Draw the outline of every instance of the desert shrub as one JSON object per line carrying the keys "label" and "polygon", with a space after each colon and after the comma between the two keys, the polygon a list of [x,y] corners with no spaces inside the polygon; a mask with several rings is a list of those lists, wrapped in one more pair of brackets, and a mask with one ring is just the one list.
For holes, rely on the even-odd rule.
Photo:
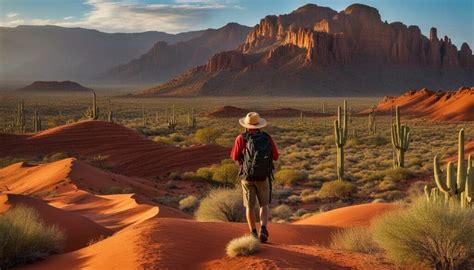
{"label": "desert shrub", "polygon": [[46,157],[44,157],[43,161],[46,162],[53,162],[68,158],[68,155],[66,153],[58,152]]}
{"label": "desert shrub", "polygon": [[361,144],[361,141],[359,139],[355,138],[350,138],[349,140],[348,138],[346,145],[347,147],[351,147],[356,146]]}
{"label": "desert shrub", "polygon": [[277,199],[287,198],[288,197],[292,194],[293,190],[290,188],[280,188],[272,190],[272,196]]}
{"label": "desert shrub", "polygon": [[291,217],[292,213],[292,212],[291,208],[287,205],[285,204],[281,204],[271,209],[271,215],[273,218],[277,218],[283,220],[287,220]]}
{"label": "desert shrub", "polygon": [[169,135],[170,140],[174,142],[183,142],[185,139],[185,137],[181,135],[176,133],[173,133]]}
{"label": "desert shrub", "polygon": [[278,183],[288,185],[294,184],[296,182],[304,179],[307,175],[304,173],[300,171],[289,169],[283,169],[278,171],[275,175],[275,181]]}
{"label": "desert shrub", "polygon": [[306,214],[310,212],[307,209],[301,208],[299,209],[295,212],[295,216],[300,217],[304,216]]}
{"label": "desert shrub", "polygon": [[182,176],[180,172],[171,172],[168,177],[171,180],[182,180]]}
{"label": "desert shrub", "polygon": [[257,249],[259,244],[259,240],[251,235],[245,235],[247,236],[240,237],[232,240],[227,244],[226,248],[226,252],[229,257],[243,256],[247,256],[253,254],[254,254]]}
{"label": "desert shrub", "polygon": [[221,131],[218,130],[213,128],[208,127],[206,128],[200,129],[196,131],[195,137],[198,142],[205,144],[215,144],[218,137],[219,138],[221,134]]}
{"label": "desert shrub", "polygon": [[196,197],[192,195],[189,196],[179,201],[179,209],[184,210],[182,211],[187,211],[191,212],[192,211],[196,208],[199,203],[199,199]]}
{"label": "desert shrub", "polygon": [[155,136],[152,140],[158,143],[167,144],[172,144],[172,140],[169,138],[165,136]]}
{"label": "desert shrub", "polygon": [[182,179],[185,180],[189,181],[190,180],[194,180],[200,177],[197,177],[196,173],[192,172],[184,172],[182,175]]}
{"label": "desert shrub", "polygon": [[245,209],[243,205],[243,200],[241,188],[230,189],[226,188],[218,188],[216,189],[211,189],[206,197],[201,202],[195,214],[198,221],[209,221],[232,222],[240,222],[245,220]]}
{"label": "desert shrub", "polygon": [[373,253],[378,251],[378,247],[375,241],[373,240],[372,233],[369,228],[365,227],[356,227],[354,228],[350,228],[339,231],[331,235],[331,248],[339,250],[343,250],[348,251],[366,253]]}
{"label": "desert shrub", "polygon": [[19,205],[0,215],[0,267],[10,267],[15,265],[32,261],[45,257],[60,250],[64,237],[64,233],[54,226],[48,226],[43,223],[35,210],[25,206]]}
{"label": "desert shrub", "polygon": [[118,186],[112,186],[108,188],[107,188],[104,193],[107,194],[111,195],[112,194],[122,194],[123,192],[123,188]]}
{"label": "desert shrub", "polygon": [[409,207],[409,208],[389,213],[377,219],[374,223],[374,237],[378,244],[387,251],[389,257],[396,263],[402,266],[423,263],[437,269],[462,269],[470,256],[474,254],[474,230],[472,230],[474,223],[474,210],[470,209],[464,209],[457,206],[451,206],[443,204],[435,204],[427,203],[424,199],[420,199]]}
{"label": "desert shrub", "polygon": [[152,201],[158,204],[166,205],[167,206],[175,207],[179,204],[179,200],[183,199],[178,196],[167,195],[163,195],[163,196],[156,197],[152,199]]}
{"label": "desert shrub", "polygon": [[356,192],[356,186],[350,182],[338,180],[333,180],[335,181],[326,182],[324,183],[318,193],[319,198],[345,198],[349,197]]}
{"label": "desert shrub", "polygon": [[365,141],[367,145],[381,146],[385,145],[389,143],[389,140],[386,138],[379,135],[375,135],[377,136],[372,136],[367,138]]}
{"label": "desert shrub", "polygon": [[238,182],[238,178],[239,168],[235,163],[226,163],[216,168],[213,174],[212,179],[215,181],[224,183],[226,185],[232,186]]}
{"label": "desert shrub", "polygon": [[414,201],[418,198],[424,195],[424,187],[427,183],[423,181],[419,181],[412,183],[409,187],[407,191],[408,198],[412,201]]}
{"label": "desert shrub", "polygon": [[405,180],[411,176],[412,174],[408,169],[404,168],[392,168],[384,171],[383,174],[386,176],[384,177],[394,181],[398,181]]}
{"label": "desert shrub", "polygon": [[196,176],[203,179],[208,180],[212,180],[213,176],[213,170],[210,169],[212,168],[206,167],[202,167],[204,168],[199,168],[196,172]]}
{"label": "desert shrub", "polygon": [[177,188],[177,184],[175,180],[170,180],[165,184],[165,188],[168,189],[173,189]]}

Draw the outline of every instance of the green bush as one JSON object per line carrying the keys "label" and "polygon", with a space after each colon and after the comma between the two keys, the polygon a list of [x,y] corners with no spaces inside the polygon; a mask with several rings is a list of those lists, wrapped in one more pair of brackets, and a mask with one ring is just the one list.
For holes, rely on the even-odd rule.
{"label": "green bush", "polygon": [[4,268],[13,266],[19,264],[33,261],[37,259],[45,257],[60,250],[64,237],[64,233],[54,226],[47,226],[41,221],[39,215],[34,209],[19,205],[0,215],[0,268]]}
{"label": "green bush", "polygon": [[245,209],[243,205],[243,197],[241,188],[230,189],[226,188],[220,188],[216,189],[212,189],[208,194],[201,202],[195,214],[197,221],[202,221],[234,222],[241,222],[245,220]]}
{"label": "green bush", "polygon": [[384,177],[395,181],[400,181],[408,179],[412,174],[408,169],[404,168],[392,168],[384,171],[383,174],[386,176]]}
{"label": "green bush", "polygon": [[398,265],[403,266],[422,263],[437,269],[464,269],[468,259],[474,254],[474,213],[473,209],[464,209],[457,206],[451,206],[443,204],[435,204],[427,203],[424,199],[420,198],[416,203],[412,204],[409,208],[389,213],[377,219],[374,223],[374,237],[378,244],[387,251],[389,257]]}
{"label": "green bush", "polygon": [[200,129],[196,131],[195,137],[197,141],[203,144],[215,144],[217,139],[220,137],[221,133],[222,132],[218,130],[213,128],[208,127],[206,128]]}
{"label": "green bush", "polygon": [[339,231],[331,235],[331,248],[339,250],[366,253],[376,253],[379,249],[375,241],[373,240],[372,233],[369,228],[365,227],[356,227],[354,228],[350,228]]}
{"label": "green bush", "polygon": [[338,180],[334,180],[334,181],[327,182],[323,183],[323,184],[317,195],[321,198],[336,198],[340,199],[349,197],[357,191],[356,186],[350,182]]}
{"label": "green bush", "polygon": [[199,203],[199,199],[196,197],[192,195],[189,196],[179,201],[179,209],[183,210],[184,211],[192,212],[196,208]]}
{"label": "green bush", "polygon": [[247,256],[253,254],[257,249],[259,244],[259,240],[256,238],[250,235],[246,235],[246,236],[241,237],[231,240],[226,247],[226,252],[229,257],[243,256]]}
{"label": "green bush", "polygon": [[289,169],[283,169],[278,171],[275,175],[275,181],[280,184],[289,185],[293,184],[298,181],[300,181],[306,178],[307,176],[306,174],[300,171]]}
{"label": "green bush", "polygon": [[232,186],[239,182],[238,181],[239,166],[234,163],[226,163],[216,168],[213,174],[212,179],[215,181],[223,183],[226,185]]}
{"label": "green bush", "polygon": [[207,167],[202,167],[204,168],[199,168],[196,172],[196,176],[203,179],[208,180],[212,180],[213,176],[213,170],[211,168]]}

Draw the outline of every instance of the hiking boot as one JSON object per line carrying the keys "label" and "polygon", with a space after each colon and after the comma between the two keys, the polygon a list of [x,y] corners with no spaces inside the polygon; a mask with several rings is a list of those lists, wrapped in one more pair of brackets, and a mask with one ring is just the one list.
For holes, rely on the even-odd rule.
{"label": "hiking boot", "polygon": [[267,226],[261,226],[260,234],[259,238],[262,243],[266,243],[268,241],[269,233],[266,227]]}
{"label": "hiking boot", "polygon": [[252,230],[251,234],[254,238],[258,239],[259,238],[258,235],[257,230],[255,229],[253,230]]}

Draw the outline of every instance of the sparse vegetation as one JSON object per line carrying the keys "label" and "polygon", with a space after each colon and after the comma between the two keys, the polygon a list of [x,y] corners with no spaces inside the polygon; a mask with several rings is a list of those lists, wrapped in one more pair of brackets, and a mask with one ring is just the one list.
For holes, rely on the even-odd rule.
{"label": "sparse vegetation", "polygon": [[211,189],[208,194],[201,202],[195,214],[197,221],[209,221],[232,222],[242,222],[245,218],[245,209],[243,206],[242,190],[239,188],[232,189],[226,188]]}
{"label": "sparse vegetation", "polygon": [[281,204],[271,209],[271,214],[272,218],[276,218],[280,220],[285,220],[285,221],[289,220],[289,219],[293,213],[292,209],[287,205],[285,204]]}
{"label": "sparse vegetation", "polygon": [[326,182],[324,183],[318,193],[318,197],[323,198],[339,198],[337,199],[345,198],[349,197],[356,192],[357,189],[355,185],[349,182],[337,180],[333,180],[335,181]]}
{"label": "sparse vegetation", "polygon": [[335,233],[331,236],[331,248],[339,250],[343,250],[348,251],[366,253],[373,253],[378,252],[379,248],[373,238],[370,228],[366,227],[357,227],[351,228],[344,229]]}
{"label": "sparse vegetation", "polygon": [[275,173],[275,178],[276,182],[285,185],[290,185],[294,184],[299,181],[303,180],[307,176],[303,172],[295,170],[289,169],[283,169]]}
{"label": "sparse vegetation", "polygon": [[259,240],[256,238],[250,235],[245,235],[247,236],[240,237],[232,240],[227,244],[226,248],[226,252],[229,257],[246,256],[252,255],[256,252],[259,245]]}
{"label": "sparse vegetation", "polygon": [[184,211],[191,212],[196,208],[199,203],[199,199],[195,196],[191,195],[179,201],[179,208]]}
{"label": "sparse vegetation", "polygon": [[469,208],[465,209],[455,206],[442,203],[428,203],[424,200],[419,200],[407,209],[387,214],[377,220],[374,225],[374,236],[377,243],[387,251],[389,257],[400,266],[404,266],[412,264],[423,263],[428,266],[437,269],[464,269],[467,259],[474,254],[474,232],[472,229],[474,225],[474,210]]}
{"label": "sparse vegetation", "polygon": [[195,137],[198,142],[205,144],[215,144],[217,139],[220,137],[221,133],[219,130],[213,128],[207,127],[205,128],[203,128],[196,131]]}
{"label": "sparse vegetation", "polygon": [[48,226],[43,223],[35,210],[25,206],[19,205],[0,215],[0,267],[3,268],[11,267],[15,265],[30,262],[47,256],[60,250],[64,237],[64,233],[54,226]]}

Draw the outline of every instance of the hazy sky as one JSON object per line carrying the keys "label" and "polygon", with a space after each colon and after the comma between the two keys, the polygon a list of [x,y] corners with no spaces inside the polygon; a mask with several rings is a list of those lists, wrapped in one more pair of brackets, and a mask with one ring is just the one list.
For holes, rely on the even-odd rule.
{"label": "hazy sky", "polygon": [[389,22],[400,21],[408,25],[418,25],[426,36],[431,26],[438,28],[438,36],[448,35],[458,47],[463,42],[467,42],[474,48],[474,0],[329,0],[307,1],[295,0],[0,0],[0,26],[14,26],[28,24],[40,25],[49,24],[71,27],[80,27],[91,28],[106,32],[124,32],[163,31],[172,33],[207,28],[218,28],[229,22],[236,22],[247,25],[252,26],[258,23],[260,19],[267,15],[285,14],[307,3],[313,3],[340,11],[354,2],[366,4],[377,8],[381,15],[382,19]]}

